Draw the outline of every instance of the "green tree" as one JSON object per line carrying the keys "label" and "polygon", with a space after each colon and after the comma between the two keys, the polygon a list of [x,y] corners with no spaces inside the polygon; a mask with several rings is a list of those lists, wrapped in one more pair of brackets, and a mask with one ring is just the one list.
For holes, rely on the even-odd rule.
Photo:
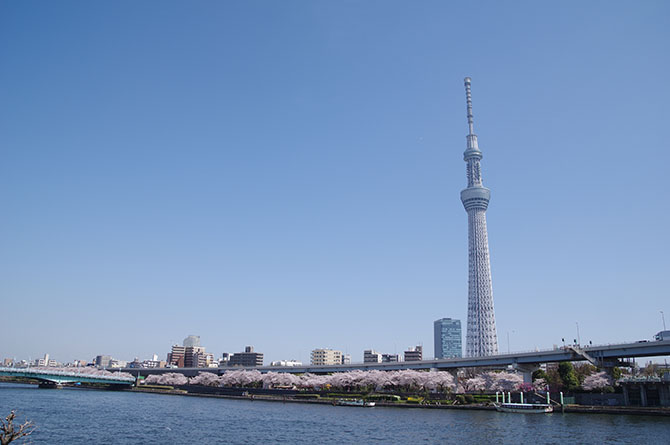
{"label": "green tree", "polygon": [[565,387],[558,372],[556,369],[551,369],[546,372],[546,381],[548,384],[550,389],[555,392],[560,391]]}
{"label": "green tree", "polygon": [[571,362],[563,362],[559,364],[558,373],[565,388],[569,391],[573,391],[579,388],[580,384],[579,380],[573,366]]}
{"label": "green tree", "polygon": [[574,369],[580,385],[583,383],[585,378],[597,371],[597,368],[591,364],[587,363],[584,363],[573,367]]}
{"label": "green tree", "polygon": [[546,382],[547,380],[547,374],[544,370],[540,369],[538,369],[532,373],[532,380],[534,381],[540,379],[544,379]]}
{"label": "green tree", "polygon": [[617,379],[618,381],[622,376],[622,372],[620,368],[618,367],[613,367],[611,373],[612,377],[616,383]]}

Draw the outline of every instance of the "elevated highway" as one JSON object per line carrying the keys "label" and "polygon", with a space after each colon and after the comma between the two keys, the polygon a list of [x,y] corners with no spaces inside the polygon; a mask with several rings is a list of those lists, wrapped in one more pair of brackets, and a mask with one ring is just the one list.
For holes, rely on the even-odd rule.
{"label": "elevated highway", "polygon": [[123,368],[123,372],[144,376],[172,372],[177,372],[189,376],[194,376],[201,372],[211,372],[220,375],[227,371],[244,369],[259,371],[263,373],[272,372],[306,373],[323,374],[359,370],[382,370],[386,371],[411,369],[418,370],[434,369],[441,370],[456,370],[462,368],[484,367],[499,368],[514,367],[525,373],[536,368],[541,364],[572,361],[589,361],[599,367],[610,367],[620,365],[622,359],[663,356],[670,355],[670,340],[580,347],[568,346],[549,350],[493,355],[493,356],[428,360],[408,362],[374,363],[360,363],[341,365],[329,365],[323,366],[307,365],[295,367],[270,366],[254,367],[192,368]]}

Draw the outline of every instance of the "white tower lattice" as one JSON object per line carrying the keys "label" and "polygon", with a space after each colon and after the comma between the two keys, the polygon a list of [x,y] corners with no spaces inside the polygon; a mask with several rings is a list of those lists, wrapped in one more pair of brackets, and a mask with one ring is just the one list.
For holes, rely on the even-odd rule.
{"label": "white tower lattice", "polygon": [[490,198],[490,190],[482,186],[482,180],[480,163],[482,156],[474,130],[471,95],[471,78],[465,77],[465,84],[467,107],[467,115],[469,130],[467,137],[467,148],[464,154],[464,160],[467,165],[467,175],[468,187],[461,192],[461,199],[468,216],[469,264],[468,318],[466,340],[466,356],[470,357],[494,355],[498,353],[498,344],[494,310],[486,218],[485,214]]}

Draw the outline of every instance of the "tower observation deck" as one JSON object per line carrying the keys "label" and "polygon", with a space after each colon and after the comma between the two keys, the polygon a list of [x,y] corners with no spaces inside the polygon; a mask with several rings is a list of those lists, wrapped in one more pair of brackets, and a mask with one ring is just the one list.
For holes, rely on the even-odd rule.
{"label": "tower observation deck", "polygon": [[483,156],[478,146],[477,136],[474,132],[471,93],[471,78],[465,77],[465,84],[469,132],[467,136],[467,147],[463,157],[466,163],[467,187],[461,193],[461,199],[468,216],[468,243],[469,265],[468,292],[468,312],[466,342],[466,357],[475,357],[493,355],[498,353],[498,344],[493,300],[486,216],[486,212],[490,198],[490,190],[483,186],[480,162]]}

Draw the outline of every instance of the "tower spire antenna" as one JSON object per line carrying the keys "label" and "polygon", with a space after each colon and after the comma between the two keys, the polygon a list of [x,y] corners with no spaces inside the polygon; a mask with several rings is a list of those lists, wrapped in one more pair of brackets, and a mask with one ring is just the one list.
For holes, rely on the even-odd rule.
{"label": "tower spire antenna", "polygon": [[487,227],[485,214],[490,200],[490,189],[483,187],[480,162],[483,156],[478,147],[477,137],[474,133],[471,93],[471,80],[469,76],[464,79],[467,102],[467,115],[469,130],[467,137],[467,148],[463,155],[464,160],[467,165],[466,170],[468,185],[461,193],[461,200],[468,215],[468,235],[469,269],[468,292],[468,317],[466,343],[466,356],[470,357],[494,355],[498,353],[498,344],[494,310],[491,277]]}
{"label": "tower spire antenna", "polygon": [[466,94],[467,106],[467,115],[469,130],[469,135],[474,135],[474,128],[472,108],[471,85],[471,77],[465,77],[464,81]]}

